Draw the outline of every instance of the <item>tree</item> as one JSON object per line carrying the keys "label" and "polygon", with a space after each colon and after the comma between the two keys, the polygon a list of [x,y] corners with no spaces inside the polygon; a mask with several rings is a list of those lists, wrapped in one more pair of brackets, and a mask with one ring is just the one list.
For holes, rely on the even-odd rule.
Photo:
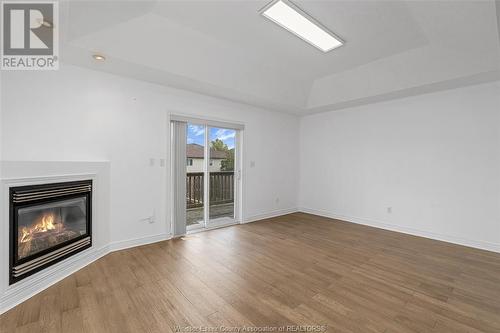
{"label": "tree", "polygon": [[222,160],[221,163],[221,171],[234,171],[234,148],[227,151],[226,159]]}
{"label": "tree", "polygon": [[221,140],[217,138],[211,142],[211,147],[216,151],[228,151],[229,149],[227,145]]}
{"label": "tree", "polygon": [[229,149],[229,147],[221,140],[217,138],[216,140],[211,141],[211,148],[215,150],[216,151],[222,151],[226,153],[225,155],[226,157],[225,159],[221,161],[221,171],[234,171],[234,147],[233,149]]}

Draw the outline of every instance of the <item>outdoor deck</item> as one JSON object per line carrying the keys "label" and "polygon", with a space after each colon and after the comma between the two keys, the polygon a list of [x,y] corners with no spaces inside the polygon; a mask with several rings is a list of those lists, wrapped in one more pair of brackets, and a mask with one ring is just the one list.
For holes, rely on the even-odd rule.
{"label": "outdoor deck", "polygon": [[[227,217],[234,218],[234,203],[227,203],[223,204],[215,205],[210,207],[210,219],[214,219],[223,217]],[[198,207],[196,208],[187,209],[187,213],[186,218],[187,222],[187,226],[195,224],[199,222],[199,221],[203,221],[203,207]]]}
{"label": "outdoor deck", "polygon": [[[210,186],[209,199],[210,205],[209,209],[210,213],[210,219],[215,219],[223,217],[234,217],[234,171],[223,171],[221,172],[211,172],[209,178]],[[187,173],[186,182],[186,202],[187,212],[186,216],[187,226],[195,224],[203,220],[204,200],[204,173],[200,172],[194,173]]]}

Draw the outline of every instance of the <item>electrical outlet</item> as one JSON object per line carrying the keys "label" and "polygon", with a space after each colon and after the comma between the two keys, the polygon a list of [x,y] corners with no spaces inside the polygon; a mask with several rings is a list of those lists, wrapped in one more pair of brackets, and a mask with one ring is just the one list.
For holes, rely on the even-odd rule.
{"label": "electrical outlet", "polygon": [[387,213],[390,214],[392,213],[392,207],[387,207]]}
{"label": "electrical outlet", "polygon": [[152,168],[155,164],[155,159],[154,158],[150,158],[149,160],[149,164]]}

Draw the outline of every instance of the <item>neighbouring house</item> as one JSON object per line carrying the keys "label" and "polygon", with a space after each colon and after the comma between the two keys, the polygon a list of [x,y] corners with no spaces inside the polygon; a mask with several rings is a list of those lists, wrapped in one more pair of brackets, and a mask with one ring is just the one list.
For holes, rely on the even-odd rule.
{"label": "neighbouring house", "polygon": [[[187,148],[186,155],[187,159],[186,164],[188,173],[197,172],[203,172],[204,150],[204,146],[196,144],[187,144]],[[227,152],[215,150],[211,147],[210,151],[209,172],[216,172],[221,171],[221,162],[227,158]]]}

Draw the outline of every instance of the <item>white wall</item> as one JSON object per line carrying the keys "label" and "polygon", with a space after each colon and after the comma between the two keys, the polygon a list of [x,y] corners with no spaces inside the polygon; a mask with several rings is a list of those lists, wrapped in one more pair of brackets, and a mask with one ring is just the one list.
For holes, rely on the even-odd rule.
{"label": "white wall", "polygon": [[[302,210],[347,220],[493,250],[500,251],[500,82],[475,86],[309,116],[301,118],[300,143],[300,205]],[[392,213],[388,213],[387,208],[392,206]]]}
{"label": "white wall", "polygon": [[[67,65],[63,65],[59,71],[5,72],[2,76],[2,107],[3,125],[1,129],[2,159],[10,161],[110,161],[111,229],[111,241],[115,242],[167,233],[170,231],[169,218],[170,214],[168,185],[169,113],[187,114],[244,123],[244,177],[245,187],[243,207],[246,220],[295,209],[297,205],[298,143],[298,117],[269,111],[218,99]],[[150,224],[142,220],[154,214],[157,223]],[[166,159],[166,167],[160,167],[159,159]],[[150,167],[150,158],[155,158],[155,165]],[[250,168],[250,161],[255,161],[255,167]]]}

